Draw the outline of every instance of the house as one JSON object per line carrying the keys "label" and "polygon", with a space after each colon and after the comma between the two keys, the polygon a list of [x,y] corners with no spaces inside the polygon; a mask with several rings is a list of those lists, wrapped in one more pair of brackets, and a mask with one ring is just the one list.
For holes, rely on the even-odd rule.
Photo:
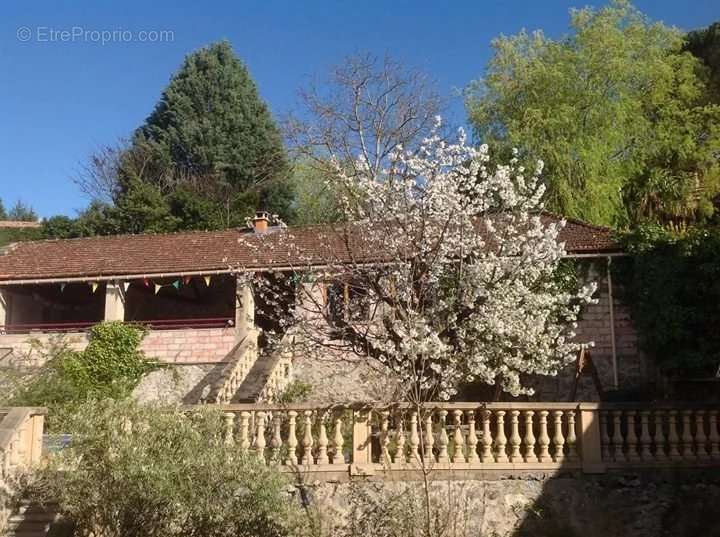
{"label": "house", "polygon": [[[30,354],[29,339],[47,341],[61,333],[74,348],[82,348],[87,342],[85,333],[89,326],[107,319],[144,324],[149,330],[142,346],[147,355],[172,364],[211,364],[216,372],[201,398],[209,401],[252,400],[270,396],[288,382],[293,373],[320,384],[330,376],[334,378],[331,391],[343,386],[342,374],[326,365],[304,363],[287,349],[264,349],[262,334],[276,328],[241,275],[250,272],[289,278],[291,272],[321,270],[327,244],[327,227],[319,225],[296,228],[273,227],[267,214],[259,212],[248,229],[111,236],[15,243],[3,249],[0,258],[0,357]],[[568,257],[581,260],[594,280],[598,281],[598,302],[585,310],[578,332],[583,338],[594,340],[593,359],[606,389],[629,388],[642,384],[650,376],[646,362],[637,349],[637,340],[627,312],[613,291],[609,268],[613,258],[624,255],[608,229],[569,219],[559,238],[565,243]],[[311,284],[317,288],[317,295],[330,307],[350,307],[352,293],[319,280]],[[555,400],[567,398],[572,375],[562,375],[537,385],[539,397]],[[382,262],[382,252],[362,252],[364,263]],[[347,389],[357,388],[364,379],[348,374]],[[559,217],[543,214],[549,222]]]}

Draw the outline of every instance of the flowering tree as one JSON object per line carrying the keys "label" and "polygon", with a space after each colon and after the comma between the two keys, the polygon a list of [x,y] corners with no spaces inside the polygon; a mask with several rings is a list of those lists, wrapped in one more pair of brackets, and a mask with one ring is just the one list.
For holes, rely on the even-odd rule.
{"label": "flowering tree", "polygon": [[[399,147],[389,157],[385,167],[377,172],[362,159],[351,168],[337,160],[333,188],[339,191],[344,221],[313,234],[321,243],[306,244],[301,231],[286,230],[267,236],[267,248],[287,252],[288,245],[296,249],[292,257],[302,261],[294,270],[306,276],[288,322],[304,335],[310,352],[351,351],[379,362],[398,377],[407,398],[451,397],[460,383],[478,381],[493,385],[513,395],[533,392],[521,383],[523,374],[553,375],[573,359],[581,344],[573,339],[575,323],[582,306],[591,301],[594,284],[569,293],[558,279],[557,268],[566,251],[558,239],[560,226],[542,217],[543,186],[538,179],[543,162],[529,175],[515,160],[490,170],[487,145],[476,148],[468,144],[461,130],[456,144],[449,144],[434,133],[414,152]],[[325,294],[317,293],[317,285],[308,281],[308,272],[324,284]],[[279,297],[278,290],[262,293]]]}

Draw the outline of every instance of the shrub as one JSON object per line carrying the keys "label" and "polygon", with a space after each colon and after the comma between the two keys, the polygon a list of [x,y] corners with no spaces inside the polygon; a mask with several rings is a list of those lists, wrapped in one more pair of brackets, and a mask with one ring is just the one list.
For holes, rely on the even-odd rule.
{"label": "shrub", "polygon": [[64,421],[64,416],[83,401],[106,398],[121,399],[128,396],[144,374],[157,366],[156,362],[147,359],[139,347],[145,334],[144,328],[114,321],[101,323],[92,327],[89,333],[89,344],[83,351],[75,351],[58,342],[52,342],[50,348],[38,351],[46,361],[38,373],[21,383],[9,403],[16,406],[51,406],[49,425],[53,427]]}
{"label": "shrub", "polygon": [[664,371],[688,374],[712,374],[717,369],[720,358],[720,333],[717,329],[720,314],[720,229],[694,229],[680,235],[655,226],[641,228],[625,237],[625,248],[632,256],[617,263],[617,272],[625,294],[624,301],[629,305],[633,319],[638,329],[642,348],[649,356],[654,357]]}
{"label": "shrub", "polygon": [[302,516],[285,492],[286,483],[276,470],[263,464],[251,453],[245,454],[225,441],[224,415],[210,408],[186,413],[180,409],[138,405],[130,400],[106,401],[82,404],[68,422],[74,434],[69,447],[51,458],[48,467],[41,471],[41,486],[36,493],[39,497],[57,501],[62,515],[75,523],[75,534],[80,536],[101,535],[105,537],[148,536],[158,537],[183,536],[192,537],[239,536],[272,537],[303,535]]}

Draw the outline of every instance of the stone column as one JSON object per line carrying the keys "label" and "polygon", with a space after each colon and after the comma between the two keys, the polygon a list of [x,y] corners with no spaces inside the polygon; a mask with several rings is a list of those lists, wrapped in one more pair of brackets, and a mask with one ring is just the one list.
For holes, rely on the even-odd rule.
{"label": "stone column", "polygon": [[5,326],[8,320],[9,306],[9,302],[7,292],[0,288],[0,326]]}
{"label": "stone column", "polygon": [[237,341],[241,340],[251,333],[255,331],[255,307],[254,298],[250,284],[243,282],[238,279],[236,286],[236,302],[235,321]]}
{"label": "stone column", "polygon": [[104,321],[124,321],[125,310],[124,296],[121,283],[116,282],[108,282],[106,286],[105,297],[105,304]]}

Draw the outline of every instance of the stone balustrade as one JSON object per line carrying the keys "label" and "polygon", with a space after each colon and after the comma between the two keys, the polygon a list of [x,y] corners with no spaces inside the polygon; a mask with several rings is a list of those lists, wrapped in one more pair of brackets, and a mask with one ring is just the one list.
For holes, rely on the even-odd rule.
{"label": "stone balustrade", "polygon": [[619,407],[611,410],[600,410],[602,458],[608,467],[624,467],[628,465],[673,465],[678,462],[685,463],[700,463],[720,459],[720,434],[718,430],[718,409],[688,408],[623,408]]}
{"label": "stone balustrade", "polygon": [[245,379],[258,358],[257,339],[257,334],[251,331],[236,347],[232,352],[231,358],[223,368],[217,380],[212,387],[207,399],[210,403],[226,403],[230,402],[240,386]]}
{"label": "stone balustrade", "polygon": [[41,456],[45,409],[30,407],[14,407],[0,410],[0,477],[5,476],[11,471],[19,467],[28,467],[39,462]]}
{"label": "stone balustrade", "polygon": [[356,475],[374,475],[397,471],[435,470],[471,472],[499,471],[503,472],[575,470],[591,473],[601,473],[618,466],[720,465],[718,445],[718,410],[712,409],[663,410],[639,404],[627,409],[605,404],[585,403],[432,403],[419,408],[409,404],[399,404],[388,407],[344,407],[318,408],[311,405],[226,405],[221,407],[226,414],[227,440],[242,450],[253,452],[268,464],[277,464],[282,470]]}

